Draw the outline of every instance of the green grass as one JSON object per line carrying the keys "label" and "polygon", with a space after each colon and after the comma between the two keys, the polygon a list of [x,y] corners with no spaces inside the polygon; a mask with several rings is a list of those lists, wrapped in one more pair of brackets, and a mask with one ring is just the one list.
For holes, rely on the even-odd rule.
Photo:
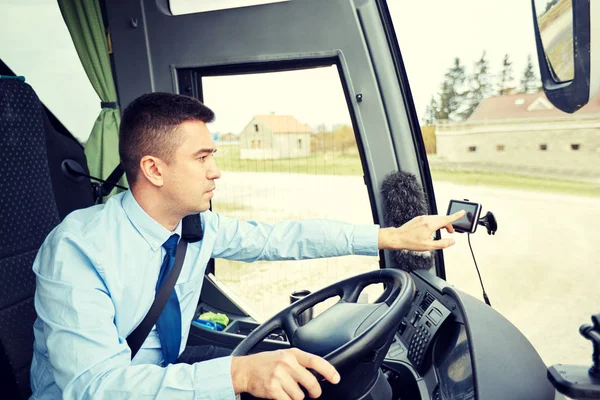
{"label": "green grass", "polygon": [[[354,154],[343,154],[339,152],[322,152],[314,153],[307,157],[290,159],[270,160],[241,160],[239,146],[222,146],[216,154],[217,165],[223,172],[265,172],[298,173],[317,175],[346,175],[361,176],[363,172],[358,155]],[[431,173],[434,182],[438,181],[449,182],[466,185],[477,185],[570,194],[589,196],[600,196],[600,185],[595,183],[568,181],[511,174],[486,172],[451,171],[446,170],[432,169]]]}
{"label": "green grass", "polygon": [[362,167],[358,155],[354,154],[343,154],[339,152],[314,153],[307,157],[287,159],[269,160],[244,160],[240,159],[240,152],[238,146],[221,146],[215,155],[216,161],[219,168],[225,172],[268,172],[299,173],[315,175],[362,175]]}
{"label": "green grass", "polygon": [[231,213],[233,212],[246,210],[249,208],[239,203],[232,203],[220,201],[216,201],[215,200],[214,205],[216,207],[216,211],[220,212],[221,213]]}
{"label": "green grass", "polygon": [[590,196],[600,196],[600,185],[596,183],[568,181],[549,179],[511,174],[457,171],[437,170],[431,170],[433,181],[445,181],[459,184],[470,185],[477,185],[497,187],[551,192],[560,193]]}

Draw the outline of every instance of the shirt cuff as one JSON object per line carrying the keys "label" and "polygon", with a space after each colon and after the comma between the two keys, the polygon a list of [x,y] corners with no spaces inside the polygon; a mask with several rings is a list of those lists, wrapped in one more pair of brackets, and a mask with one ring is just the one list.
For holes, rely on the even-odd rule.
{"label": "shirt cuff", "polygon": [[231,373],[231,368],[232,356],[199,362],[194,364],[196,368],[195,374],[196,392],[202,394],[199,398],[214,400],[235,400],[236,396],[234,391]]}
{"label": "shirt cuff", "polygon": [[378,243],[379,225],[369,224],[371,225],[356,225],[355,228],[353,238],[353,244],[354,254],[356,255],[377,256],[379,252]]}

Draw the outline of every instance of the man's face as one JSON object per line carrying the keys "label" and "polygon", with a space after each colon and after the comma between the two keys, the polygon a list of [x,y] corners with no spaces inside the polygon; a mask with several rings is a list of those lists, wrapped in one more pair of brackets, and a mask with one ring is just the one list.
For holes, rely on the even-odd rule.
{"label": "man's face", "polygon": [[177,128],[176,134],[181,135],[182,143],[176,151],[172,161],[166,167],[164,173],[166,193],[174,207],[187,214],[205,211],[209,209],[211,200],[214,194],[213,190],[216,188],[215,180],[221,177],[221,173],[217,167],[214,159],[215,143],[205,123],[200,121],[186,121]]}

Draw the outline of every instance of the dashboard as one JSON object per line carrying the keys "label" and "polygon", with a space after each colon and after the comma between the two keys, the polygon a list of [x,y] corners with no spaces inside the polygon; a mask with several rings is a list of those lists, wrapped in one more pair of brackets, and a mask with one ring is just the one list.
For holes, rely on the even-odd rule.
{"label": "dashboard", "polygon": [[560,397],[547,379],[547,367],[533,346],[517,328],[497,311],[480,300],[451,286],[445,281],[425,271],[413,271],[411,275],[415,284],[416,292],[408,312],[403,318],[384,359],[382,369],[392,389],[392,399],[397,400],[470,400],[474,399],[495,400],[517,399],[540,400],[554,400]]}
{"label": "dashboard", "polygon": [[383,366],[387,376],[398,394],[393,398],[410,399],[457,400],[466,400],[475,399],[475,390],[471,354],[464,320],[455,301],[451,297],[444,294],[424,280],[414,276],[417,291],[408,313],[403,319],[384,360]]}
{"label": "dashboard", "polygon": [[[537,400],[555,400],[559,397],[547,378],[547,367],[533,346],[517,328],[497,311],[479,299],[450,286],[447,282],[428,272],[419,270],[411,272],[416,291],[415,295],[392,338],[380,368],[393,394],[381,398],[397,400],[469,400],[473,399],[494,400],[518,399]],[[248,317],[244,320],[238,317],[225,331],[219,332],[191,326],[190,340],[196,340],[191,344],[217,343],[225,347],[235,347],[246,334],[259,325]],[[281,349],[290,346],[287,341],[272,340],[266,339],[257,347],[257,351]],[[203,293],[213,294],[205,290],[212,287],[205,282]]]}

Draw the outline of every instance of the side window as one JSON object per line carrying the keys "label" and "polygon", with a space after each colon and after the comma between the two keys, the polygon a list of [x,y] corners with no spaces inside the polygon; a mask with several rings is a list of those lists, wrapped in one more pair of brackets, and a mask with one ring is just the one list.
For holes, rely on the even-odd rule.
{"label": "side window", "polygon": [[19,0],[9,0],[0,6],[0,58],[15,74],[24,76],[27,83],[31,85],[43,103],[80,142],[86,142],[100,111],[100,100],[93,88],[82,66],[62,16],[57,2],[23,2]]}
{"label": "side window", "polygon": [[[373,223],[368,193],[363,180],[363,171],[356,141],[339,74],[336,65],[305,70],[235,75],[202,77],[203,101],[216,112],[216,121],[209,126],[216,137],[228,139],[216,141],[218,152],[214,155],[223,177],[217,182],[217,192],[212,203],[213,211],[235,218],[272,223],[280,221],[318,218],[333,219],[362,224]],[[379,268],[378,257],[347,256],[337,258],[295,261],[242,263],[219,259],[215,260],[215,275],[239,296],[260,316],[267,318],[289,304],[290,293],[300,290],[314,291],[344,278]],[[374,300],[376,293],[369,293],[370,300]]]}

